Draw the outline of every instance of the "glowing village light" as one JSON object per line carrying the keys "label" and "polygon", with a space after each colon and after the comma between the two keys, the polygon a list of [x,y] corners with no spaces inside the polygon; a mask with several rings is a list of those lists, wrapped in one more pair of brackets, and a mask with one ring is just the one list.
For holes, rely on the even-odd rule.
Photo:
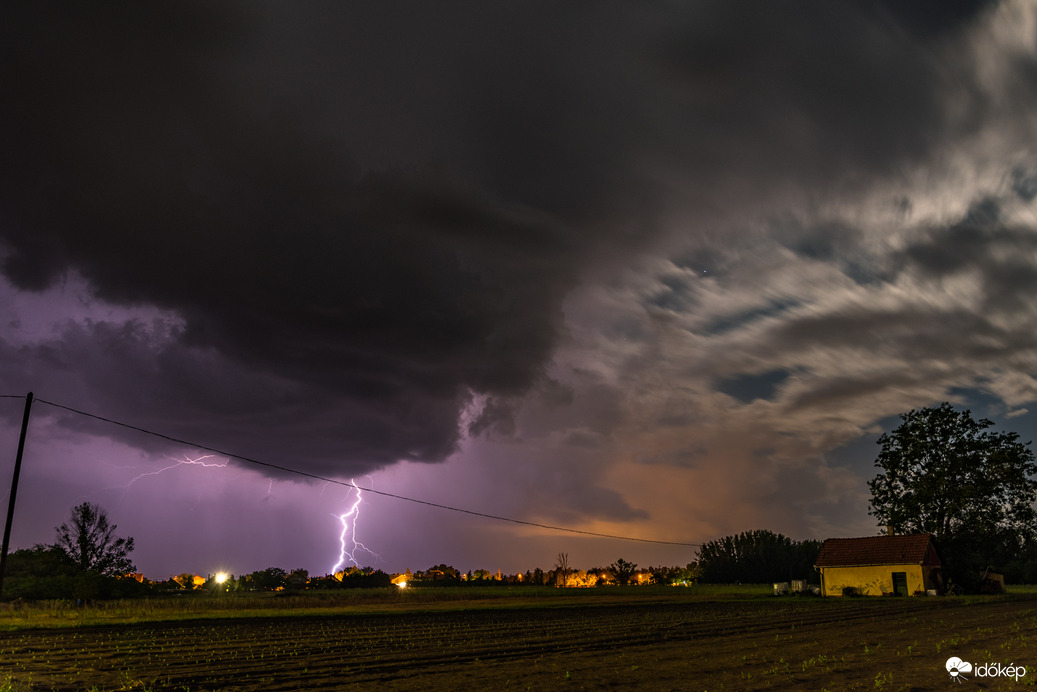
{"label": "glowing village light", "polygon": [[215,580],[217,584],[222,584],[226,582],[228,578],[228,574],[224,572],[218,572],[215,576]]}

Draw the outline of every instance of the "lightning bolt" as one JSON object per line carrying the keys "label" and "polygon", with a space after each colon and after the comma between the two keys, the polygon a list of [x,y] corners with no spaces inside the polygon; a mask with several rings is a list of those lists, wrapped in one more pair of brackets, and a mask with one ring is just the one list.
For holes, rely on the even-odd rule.
{"label": "lightning bolt", "polygon": [[[185,465],[194,466],[200,466],[208,468],[224,468],[229,464],[229,460],[219,463],[208,463],[204,461],[215,456],[210,454],[194,458],[185,457],[181,459],[167,456],[166,458],[174,463],[156,470],[137,475],[123,485],[105,487],[88,494],[82,497],[90,497],[109,490],[121,490],[121,497],[124,498],[134,483],[148,476],[157,476],[165,472]],[[122,469],[136,468],[132,466],[115,467]]]}
{"label": "lightning bolt", "polygon": [[347,560],[356,567],[360,567],[356,557],[357,551],[363,550],[376,558],[380,557],[357,539],[357,528],[362,500],[362,493],[360,488],[355,484],[355,480],[351,480],[350,484],[356,493],[355,499],[349,510],[337,516],[342,528],[340,535],[340,549],[339,558],[331,570],[332,575],[337,573]]}
{"label": "lightning bolt", "polygon": [[222,463],[206,463],[205,460],[214,457],[214,455],[205,455],[192,459],[185,457],[182,459],[177,459],[170,457],[166,457],[175,463],[154,471],[141,474],[133,478],[126,486],[127,491],[136,481],[148,476],[156,476],[166,471],[185,465],[190,465],[201,466],[209,468],[224,468],[229,464],[229,460]]}

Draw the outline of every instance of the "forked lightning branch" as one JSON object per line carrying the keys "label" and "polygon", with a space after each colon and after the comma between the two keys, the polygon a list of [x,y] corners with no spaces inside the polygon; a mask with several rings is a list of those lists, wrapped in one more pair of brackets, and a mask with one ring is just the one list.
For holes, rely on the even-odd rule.
{"label": "forked lightning branch", "polygon": [[340,542],[340,549],[338,560],[331,570],[331,574],[336,574],[343,568],[348,560],[355,568],[360,566],[356,558],[359,551],[363,551],[376,558],[380,557],[358,540],[357,529],[363,497],[361,489],[355,484],[355,480],[350,479],[351,492],[355,490],[355,497],[350,508],[346,511],[336,516],[341,525]]}

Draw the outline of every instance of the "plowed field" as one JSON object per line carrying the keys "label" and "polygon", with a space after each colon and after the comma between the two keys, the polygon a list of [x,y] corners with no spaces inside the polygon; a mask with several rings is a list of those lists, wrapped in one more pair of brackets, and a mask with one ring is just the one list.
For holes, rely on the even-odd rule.
{"label": "plowed field", "polygon": [[954,683],[943,665],[953,655],[974,663],[1027,666],[1021,679],[968,676],[969,689],[1024,689],[1037,683],[1037,600],[1013,598],[818,599],[785,597],[737,601],[665,600],[636,604],[595,601],[580,605],[523,607],[505,606],[453,611],[225,618],[141,624],[24,629],[0,633],[0,689],[101,690],[127,689],[176,690],[439,689],[637,689],[670,690],[838,689],[945,690]]}

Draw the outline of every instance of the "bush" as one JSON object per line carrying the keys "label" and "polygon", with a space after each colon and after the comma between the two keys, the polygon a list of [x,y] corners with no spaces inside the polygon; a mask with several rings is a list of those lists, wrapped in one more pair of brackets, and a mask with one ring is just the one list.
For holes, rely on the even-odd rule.
{"label": "bush", "polygon": [[8,556],[3,586],[3,598],[31,600],[67,599],[73,597],[76,572],[75,566],[60,547],[37,545],[32,548],[15,551]]}

